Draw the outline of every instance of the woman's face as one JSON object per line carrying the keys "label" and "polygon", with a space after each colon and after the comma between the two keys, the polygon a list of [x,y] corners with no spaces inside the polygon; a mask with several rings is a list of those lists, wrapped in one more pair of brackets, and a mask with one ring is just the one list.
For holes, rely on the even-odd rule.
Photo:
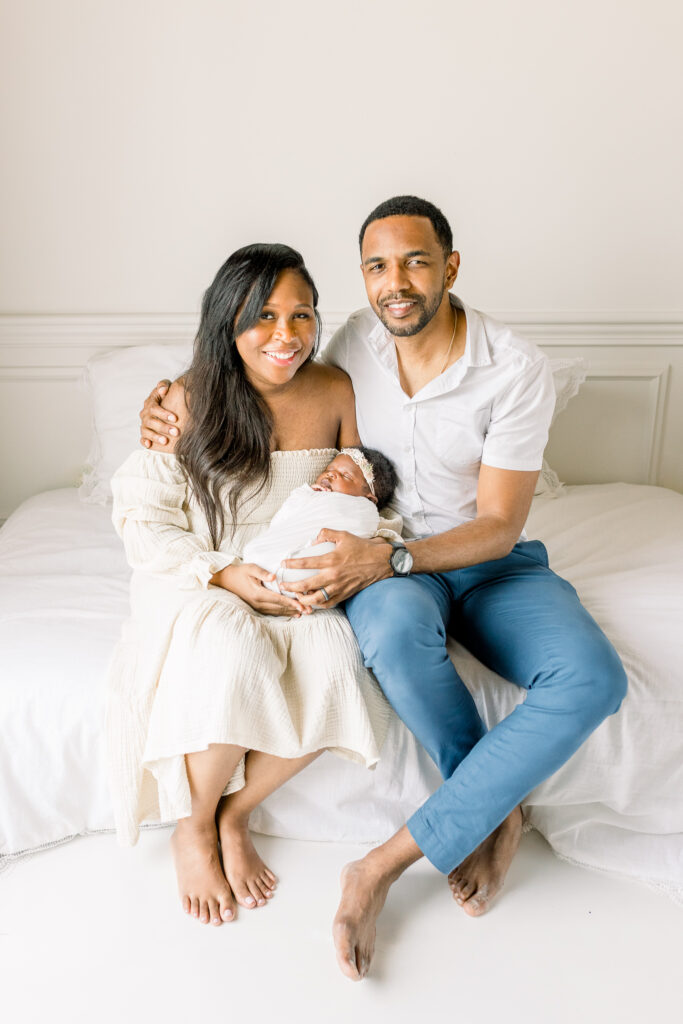
{"label": "woman's face", "polygon": [[267,389],[288,383],[308,358],[314,346],[317,330],[311,288],[296,270],[286,270],[281,272],[256,324],[236,337],[235,344],[243,362],[248,379],[258,389]]}

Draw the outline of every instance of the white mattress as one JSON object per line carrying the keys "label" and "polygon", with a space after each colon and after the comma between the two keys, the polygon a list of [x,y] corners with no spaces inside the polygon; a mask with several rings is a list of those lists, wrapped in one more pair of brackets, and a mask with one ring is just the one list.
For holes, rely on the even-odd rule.
{"label": "white mattress", "polygon": [[[526,529],[548,545],[552,567],[575,585],[584,603],[617,647],[629,676],[630,692],[619,714],[608,719],[564,767],[529,796],[524,812],[559,854],[589,866],[650,881],[683,900],[683,705],[681,628],[683,623],[683,496],[660,488],[612,484],[569,488],[560,498],[537,497]],[[106,508],[80,503],[74,489],[45,492],[22,504],[0,531],[0,856],[6,860],[81,833],[113,828],[113,818],[107,786],[103,742],[103,677],[126,612],[129,571]],[[378,769],[374,773],[326,754],[270,799],[251,817],[254,830],[301,839],[372,842],[387,838],[440,781],[431,760],[399,721],[395,719]],[[454,643],[451,653],[489,726],[508,713],[524,694],[495,676]]]}

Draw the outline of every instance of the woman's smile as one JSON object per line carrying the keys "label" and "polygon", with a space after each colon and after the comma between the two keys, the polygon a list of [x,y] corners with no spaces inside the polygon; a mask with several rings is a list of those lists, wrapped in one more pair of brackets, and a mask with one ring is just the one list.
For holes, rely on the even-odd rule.
{"label": "woman's smile", "polygon": [[292,364],[300,351],[300,347],[295,349],[281,350],[266,350],[263,354],[276,364],[287,366]]}

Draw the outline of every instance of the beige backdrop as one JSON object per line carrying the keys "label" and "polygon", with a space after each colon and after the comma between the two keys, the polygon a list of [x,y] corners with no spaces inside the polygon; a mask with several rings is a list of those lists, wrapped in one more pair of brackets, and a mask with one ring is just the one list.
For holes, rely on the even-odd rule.
{"label": "beige backdrop", "polygon": [[682,134],[680,130],[682,6],[677,0],[577,0],[563,4],[541,0],[391,0],[231,2],[227,0],[3,0],[0,39],[2,116],[0,313],[192,312],[216,268],[231,249],[253,239],[286,240],[303,250],[320,285],[323,309],[346,310],[363,304],[355,239],[359,224],[372,206],[394,192],[413,192],[434,199],[451,219],[464,260],[460,290],[470,302],[493,311],[663,313],[683,310]]}

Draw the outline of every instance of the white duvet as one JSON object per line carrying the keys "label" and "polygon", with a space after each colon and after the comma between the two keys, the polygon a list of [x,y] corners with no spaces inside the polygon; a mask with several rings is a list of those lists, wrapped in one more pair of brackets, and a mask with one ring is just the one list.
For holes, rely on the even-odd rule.
{"label": "white duvet", "polygon": [[[526,531],[547,543],[552,567],[568,579],[621,654],[631,687],[619,714],[608,719],[564,767],[530,794],[524,809],[528,820],[545,835],[557,853],[589,866],[649,881],[683,899],[683,496],[661,488],[614,484],[568,488],[560,498],[537,497]],[[0,856],[7,859],[85,832],[113,828],[103,749],[103,682],[106,666],[127,609],[129,571],[106,508],[80,503],[74,489],[44,492],[21,505],[0,531]],[[270,799],[252,817],[253,829],[294,838],[378,842],[396,829],[440,781],[433,763],[401,723],[395,720],[375,773],[325,755]],[[485,669],[455,643],[450,652],[489,726],[497,722],[523,697],[522,692]]]}

